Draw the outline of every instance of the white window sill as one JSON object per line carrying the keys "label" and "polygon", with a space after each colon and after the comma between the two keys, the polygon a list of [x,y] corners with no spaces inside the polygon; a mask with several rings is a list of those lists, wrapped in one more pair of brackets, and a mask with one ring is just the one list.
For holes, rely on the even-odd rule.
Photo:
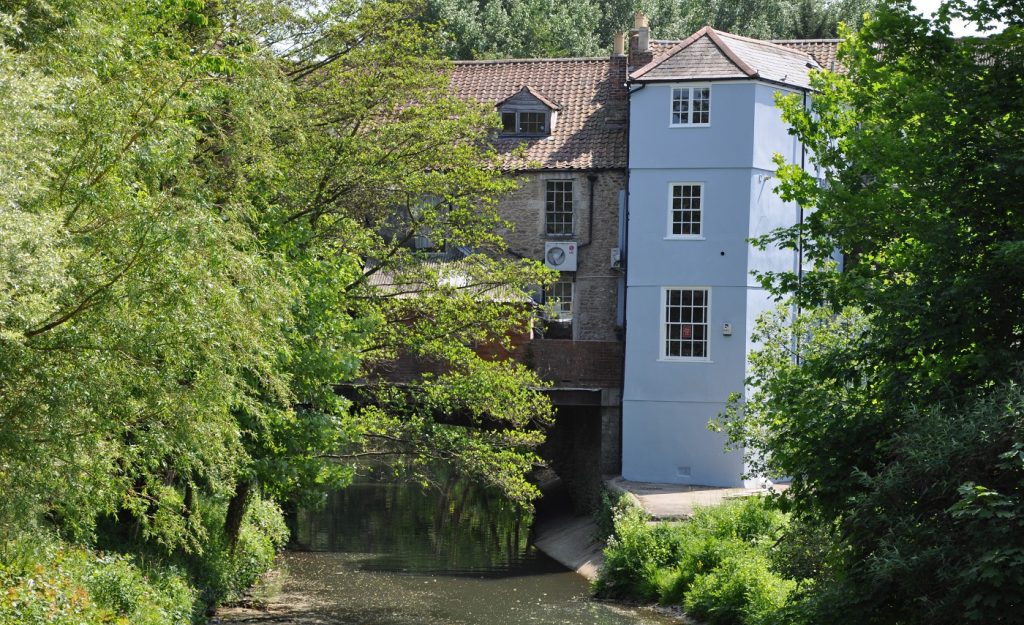
{"label": "white window sill", "polygon": [[671,124],[670,122],[669,128],[697,128],[710,127],[710,123],[696,124]]}
{"label": "white window sill", "polygon": [[706,237],[699,235],[670,235],[664,237],[664,240],[706,240]]}
{"label": "white window sill", "polygon": [[663,356],[658,358],[658,362],[683,363],[705,363],[712,364],[715,362],[708,358],[682,357],[665,357]]}

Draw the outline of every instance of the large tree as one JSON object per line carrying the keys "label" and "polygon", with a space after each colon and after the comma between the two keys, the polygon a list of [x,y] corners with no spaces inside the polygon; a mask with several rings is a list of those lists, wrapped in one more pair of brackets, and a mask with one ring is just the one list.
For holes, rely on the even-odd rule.
{"label": "large tree", "polygon": [[628,31],[633,27],[634,12],[641,11],[649,17],[653,36],[662,39],[682,39],[706,25],[737,34],[766,39],[815,38],[836,37],[841,21],[855,28],[875,5],[875,0],[604,0],[573,0],[566,2],[542,0],[426,0],[425,20],[438,23],[447,41],[447,54],[456,59],[580,56],[591,56],[609,52],[614,34]]}
{"label": "large tree", "polygon": [[[794,477],[787,497],[808,525],[830,532],[835,544],[804,574],[817,578],[808,599],[816,621],[864,623],[1022,622],[1020,599],[1024,586],[1024,463],[1024,411],[1019,386],[1024,358],[1024,208],[1020,199],[1024,153],[1022,12],[1018,3],[991,2],[972,7],[958,0],[944,4],[935,21],[915,14],[908,2],[893,2],[842,45],[842,61],[850,73],[817,75],[810,109],[794,98],[783,101],[784,115],[808,150],[821,177],[780,163],[781,194],[806,209],[803,222],[765,237],[760,243],[801,249],[811,271],[762,275],[763,284],[793,304],[759,326],[765,348],[752,359],[752,397],[725,421],[736,441],[747,444],[761,470]],[[960,15],[983,27],[995,18],[1004,21],[1006,30],[983,37],[957,39],[950,34],[950,18]],[[842,252],[842,268],[835,267],[836,251]]]}
{"label": "large tree", "polygon": [[[174,549],[201,551],[209,537],[201,508],[217,509],[231,541],[253,493],[294,500],[346,483],[363,457],[418,464],[437,457],[505,490],[524,504],[536,493],[525,479],[550,409],[533,374],[509,362],[484,361],[470,348],[474,343],[499,342],[531,318],[522,294],[547,278],[539,265],[504,257],[493,201],[514,184],[501,175],[488,141],[494,115],[451,98],[433,39],[406,4],[387,2],[284,3],[255,0],[79,1],[6,4],[0,18],[0,339],[0,528],[5,533],[47,519],[74,536],[89,538],[99,517],[134,525],[143,539]],[[429,358],[444,372],[398,392],[379,384],[366,404],[355,407],[336,390],[400,353]],[[458,267],[459,278],[410,249],[409,240],[428,231],[437,243],[474,252]],[[382,274],[416,289],[402,298],[370,277]]]}

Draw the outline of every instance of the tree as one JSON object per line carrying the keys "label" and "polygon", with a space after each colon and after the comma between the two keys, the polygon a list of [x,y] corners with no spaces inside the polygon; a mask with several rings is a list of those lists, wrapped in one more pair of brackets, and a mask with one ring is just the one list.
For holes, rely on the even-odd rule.
{"label": "tree", "polygon": [[856,28],[875,5],[874,0],[746,0],[739,2],[720,0],[709,2],[694,0],[576,0],[554,3],[546,0],[427,0],[425,20],[438,24],[450,41],[446,52],[455,59],[590,56],[609,50],[614,34],[631,30],[635,11],[644,12],[649,18],[653,34],[661,39],[683,39],[706,25],[737,34],[766,39],[817,38],[836,37],[840,21]]}
{"label": "tree", "polygon": [[[0,529],[11,533],[47,519],[75,538],[89,539],[101,518],[169,551],[203,552],[212,531],[224,530],[232,542],[254,492],[280,501],[316,498],[322,490],[346,484],[362,457],[417,464],[436,456],[528,503],[536,492],[526,479],[550,409],[535,375],[511,363],[483,361],[471,348],[472,342],[503,341],[509,329],[529,323],[532,311],[518,303],[482,296],[492,289],[520,295],[548,278],[539,264],[506,260],[496,228],[495,198],[515,184],[502,176],[487,140],[496,123],[493,114],[450,97],[445,67],[413,8],[393,2],[277,3],[243,0],[37,3],[25,0],[1,15],[0,84],[2,91],[0,213],[4,244],[0,262],[0,488]],[[356,381],[401,351],[439,360],[447,373],[400,392],[383,384],[367,406],[355,407],[335,390],[339,383]],[[442,244],[478,250],[463,265],[462,289],[406,244],[423,231]],[[417,285],[418,298],[402,299],[369,278],[384,273],[403,284]],[[459,410],[468,418],[457,424],[443,422],[443,412]],[[202,524],[212,515],[221,529]]]}
{"label": "tree", "polygon": [[[792,98],[783,101],[784,115],[811,154],[824,180],[780,161],[781,195],[808,210],[802,223],[761,238],[760,244],[802,249],[811,272],[760,275],[763,284],[794,305],[763,321],[758,331],[765,347],[751,361],[751,398],[723,420],[734,441],[746,444],[762,470],[795,478],[787,498],[806,523],[832,532],[836,542],[812,572],[817,578],[804,605],[817,621],[886,623],[1019,622],[1024,546],[1020,541],[1024,492],[1019,454],[1024,437],[1019,385],[1023,357],[1021,340],[1024,215],[1018,193],[1024,137],[1019,97],[1023,70],[1019,6],[998,1],[976,9],[959,2],[945,3],[934,22],[914,14],[908,2],[894,2],[844,42],[841,51],[848,75],[818,74],[811,109]],[[948,21],[959,14],[983,25],[996,16],[1009,24],[1005,31],[982,38],[954,39]],[[841,272],[834,268],[836,249],[844,252]]]}

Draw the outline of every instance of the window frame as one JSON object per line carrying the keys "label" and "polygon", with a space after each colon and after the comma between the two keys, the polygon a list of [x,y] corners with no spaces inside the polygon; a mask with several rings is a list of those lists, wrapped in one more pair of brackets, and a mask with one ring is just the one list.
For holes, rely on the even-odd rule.
{"label": "window frame", "polygon": [[[666,286],[660,288],[658,361],[667,362],[689,362],[708,363],[712,362],[710,349],[712,303],[712,286]],[[704,346],[704,356],[673,356],[668,354],[668,328],[669,322],[667,318],[668,306],[668,295],[670,291],[688,291],[695,292],[704,291],[704,300],[705,319],[703,323],[705,327]]]}
{"label": "window frame", "polygon": [[[669,85],[669,128],[682,128],[709,127],[711,123],[712,87],[711,83],[689,83],[685,84]],[[693,97],[695,89],[707,89],[707,122],[694,123],[692,120],[694,112],[694,104],[695,98]],[[676,90],[688,89],[687,104],[687,122],[675,122],[675,116],[674,105],[676,101]]]}
{"label": "window frame", "polygon": [[[562,272],[557,280],[549,285],[544,291],[545,299],[545,307],[554,314],[548,317],[552,320],[571,323],[574,319],[575,314],[575,280],[566,272]],[[564,302],[560,297],[556,297],[554,293],[554,289],[556,285],[568,285],[569,294],[568,299],[569,309],[567,314],[561,309]],[[555,299],[558,301],[558,310],[556,313],[552,308]]]}
{"label": "window frame", "polygon": [[[705,240],[704,215],[706,201],[705,186],[705,182],[690,181],[668,182],[668,193],[666,223],[666,232],[665,239],[678,240]],[[674,234],[674,210],[675,191],[676,187],[685,187],[687,186],[699,188],[699,198],[700,205],[697,210],[699,217],[697,224],[699,232],[696,234]],[[680,209],[681,212],[687,209]],[[691,207],[690,211],[694,211]]]}
{"label": "window frame", "polygon": [[[551,111],[544,109],[523,109],[516,108],[508,110],[499,110],[502,120],[502,128],[500,135],[504,137],[546,137],[551,135],[551,124],[552,118]],[[533,114],[543,116],[544,131],[540,132],[522,132],[522,114]],[[507,115],[515,115],[515,129],[510,132],[504,128],[504,117]]]}
{"label": "window frame", "polygon": [[[573,178],[550,178],[544,180],[544,207],[542,217],[544,236],[559,239],[570,239],[575,236],[577,223],[575,218],[576,192],[575,186],[576,180]],[[549,219],[549,214],[553,215],[558,214],[566,214],[564,210],[557,212],[553,211],[549,211],[549,207],[558,202],[554,201],[549,202],[549,194],[552,193],[551,187],[552,183],[568,183],[569,187],[569,196],[570,210],[568,211],[569,217],[569,227],[568,232],[552,232],[549,226],[552,222]],[[564,207],[565,201],[563,197],[562,206]],[[564,189],[560,192],[565,193]],[[560,191],[554,191],[556,194]]]}

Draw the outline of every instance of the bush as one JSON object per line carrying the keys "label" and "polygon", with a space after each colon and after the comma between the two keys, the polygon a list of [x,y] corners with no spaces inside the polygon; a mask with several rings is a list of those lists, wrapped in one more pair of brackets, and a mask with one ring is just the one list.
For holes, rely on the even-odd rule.
{"label": "bush", "polygon": [[601,492],[599,507],[592,517],[597,528],[596,538],[604,542],[615,534],[615,520],[625,514],[628,509],[636,507],[629,495],[623,493],[617,497],[606,489]]}
{"label": "bush", "polygon": [[684,605],[687,613],[712,625],[758,625],[771,622],[772,618],[785,604],[796,583],[771,572],[766,558],[758,552],[751,550],[744,553],[727,557],[712,571],[696,576],[686,596]]}
{"label": "bush", "polygon": [[706,534],[686,532],[682,536],[677,563],[659,589],[659,602],[668,605],[681,605],[687,592],[696,577],[713,571],[726,559],[751,550],[749,546],[735,539],[728,539]]}
{"label": "bush", "polygon": [[259,577],[271,568],[278,552],[283,548],[290,536],[280,508],[273,502],[253,495],[245,514],[237,543],[233,551],[224,537],[223,525],[225,516],[226,504],[205,506],[203,513],[203,522],[209,538],[205,551],[201,554],[187,559],[186,564],[192,573],[196,586],[201,589],[201,598],[206,605],[212,605],[236,599],[257,581]]}
{"label": "bush", "polygon": [[22,537],[6,544],[0,552],[0,589],[0,625],[95,625],[113,623],[148,625],[176,625],[189,622],[194,615],[195,593],[189,586],[184,575],[175,569],[143,568],[129,558],[117,555],[99,555],[83,548],[65,545],[54,539]]}
{"label": "bush", "polygon": [[671,531],[663,524],[653,526],[649,524],[649,518],[643,510],[632,506],[622,508],[615,518],[614,523],[615,530],[604,552],[605,560],[593,590],[599,597],[648,601],[658,600],[659,588],[655,577],[659,568],[669,565],[675,556],[674,543],[670,538]]}
{"label": "bush", "polygon": [[594,586],[595,593],[600,597],[681,605],[713,624],[733,624],[742,625],[767,623],[782,607],[795,584],[772,571],[768,555],[777,538],[786,530],[789,519],[764,499],[752,497],[726,502],[716,507],[698,508],[690,520],[682,523],[652,525],[644,511],[626,505],[613,514],[614,532],[605,551],[605,563]]}

